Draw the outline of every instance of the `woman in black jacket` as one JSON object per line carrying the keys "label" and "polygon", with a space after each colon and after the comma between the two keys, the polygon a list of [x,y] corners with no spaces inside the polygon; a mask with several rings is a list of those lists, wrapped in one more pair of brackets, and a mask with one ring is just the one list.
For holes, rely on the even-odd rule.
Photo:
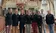
{"label": "woman in black jacket", "polygon": [[6,19],[5,17],[6,21],[5,23],[6,27],[6,33],[12,32],[9,30],[11,30],[12,22],[12,9],[9,9],[9,11],[6,15]]}

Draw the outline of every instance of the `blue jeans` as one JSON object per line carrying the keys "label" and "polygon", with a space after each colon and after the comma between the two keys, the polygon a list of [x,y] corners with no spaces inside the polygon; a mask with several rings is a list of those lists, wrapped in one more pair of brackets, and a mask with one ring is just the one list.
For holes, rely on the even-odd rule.
{"label": "blue jeans", "polygon": [[24,24],[22,22],[20,25],[20,33],[24,33]]}
{"label": "blue jeans", "polygon": [[46,33],[46,27],[44,22],[42,26],[42,27],[44,31],[44,33]]}
{"label": "blue jeans", "polygon": [[54,33],[54,25],[52,24],[50,24],[48,25],[50,33]]}

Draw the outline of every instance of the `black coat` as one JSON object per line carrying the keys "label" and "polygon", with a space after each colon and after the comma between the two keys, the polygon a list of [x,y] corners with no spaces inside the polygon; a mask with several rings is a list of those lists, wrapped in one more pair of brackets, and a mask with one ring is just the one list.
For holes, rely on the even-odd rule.
{"label": "black coat", "polygon": [[5,24],[7,25],[11,25],[12,23],[12,14],[7,13],[5,19],[6,20]]}
{"label": "black coat", "polygon": [[26,15],[20,15],[19,20],[20,20],[20,24],[25,24],[26,19],[25,16]]}
{"label": "black coat", "polygon": [[13,22],[13,26],[18,26],[19,16],[19,14],[15,15],[17,14],[13,14],[12,17]]}
{"label": "black coat", "polygon": [[54,16],[51,14],[47,14],[46,17],[46,23],[49,24],[53,24],[54,22]]}
{"label": "black coat", "polygon": [[35,14],[36,15],[31,15],[31,18],[32,22],[37,22],[37,15]]}
{"label": "black coat", "polygon": [[26,20],[26,24],[31,24],[32,23],[31,20],[31,15],[27,15],[25,16]]}
{"label": "black coat", "polygon": [[40,27],[42,24],[42,16],[41,15],[37,15],[37,23]]}

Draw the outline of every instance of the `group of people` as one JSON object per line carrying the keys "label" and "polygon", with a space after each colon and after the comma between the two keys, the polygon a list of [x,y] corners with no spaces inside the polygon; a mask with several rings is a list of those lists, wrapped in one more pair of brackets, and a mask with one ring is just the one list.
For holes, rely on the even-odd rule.
{"label": "group of people", "polygon": [[[20,33],[25,33],[26,32],[26,33],[31,33],[31,27],[32,27],[32,31],[33,31],[33,33],[38,33],[39,30],[39,33],[42,33],[42,27],[46,27],[44,25],[45,22],[43,20],[44,20],[44,18],[43,15],[41,15],[40,11],[36,11],[36,12],[30,10],[26,10],[26,11],[22,10],[20,11],[20,15],[18,14],[18,9],[16,8],[13,14],[12,14],[12,9],[11,8],[8,10],[8,13],[6,14],[5,21],[6,23],[5,24],[6,25],[6,33],[10,33],[10,31],[12,27],[12,30],[13,30],[13,27],[15,30],[14,30],[14,33],[16,33],[16,29],[18,29],[19,28],[20,29]],[[48,25],[49,26],[50,33],[54,33],[54,30],[53,31],[54,17],[53,14],[52,15],[50,11],[48,11],[48,14],[46,15],[46,22]],[[43,28],[44,31],[44,33],[47,33],[45,32],[46,30]],[[18,27],[19,24],[19,27]],[[42,10],[42,11],[44,11]],[[20,28],[19,27],[20,27]],[[12,33],[13,33],[13,32]]]}

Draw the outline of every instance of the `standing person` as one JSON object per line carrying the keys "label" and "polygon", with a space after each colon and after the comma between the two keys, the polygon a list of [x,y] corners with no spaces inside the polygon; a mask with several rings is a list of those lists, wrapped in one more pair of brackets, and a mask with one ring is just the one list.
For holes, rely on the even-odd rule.
{"label": "standing person", "polygon": [[25,14],[24,10],[21,10],[20,19],[20,33],[25,33],[25,29],[24,28],[26,27],[24,27],[26,19],[25,18]]}
{"label": "standing person", "polygon": [[37,33],[37,23],[36,16],[35,12],[32,11],[32,25],[33,33]]}
{"label": "standing person", "polygon": [[42,33],[42,16],[40,15],[40,11],[37,11],[37,21],[39,32],[40,33]]}
{"label": "standing person", "polygon": [[26,13],[26,17],[25,15],[26,21],[26,33],[31,33],[31,17],[30,10],[27,10]]}
{"label": "standing person", "polygon": [[13,33],[16,33],[17,32],[18,24],[19,18],[18,9],[15,9],[15,13],[12,15],[13,25],[12,23],[13,29]]}
{"label": "standing person", "polygon": [[43,14],[44,10],[42,8],[41,10],[42,22],[43,22],[42,27],[44,31],[44,33],[46,33],[46,29],[45,24],[46,22],[45,21],[46,17],[45,19],[45,14]]}
{"label": "standing person", "polygon": [[12,9],[10,8],[8,13],[6,15],[6,19],[5,17],[6,21],[5,24],[6,22],[6,33],[11,33],[11,29],[12,23]]}
{"label": "standing person", "polygon": [[53,27],[54,21],[54,17],[52,13],[51,15],[51,11],[48,11],[48,14],[46,16],[46,22],[48,25],[50,33],[54,33],[54,27],[53,29],[54,25]]}

